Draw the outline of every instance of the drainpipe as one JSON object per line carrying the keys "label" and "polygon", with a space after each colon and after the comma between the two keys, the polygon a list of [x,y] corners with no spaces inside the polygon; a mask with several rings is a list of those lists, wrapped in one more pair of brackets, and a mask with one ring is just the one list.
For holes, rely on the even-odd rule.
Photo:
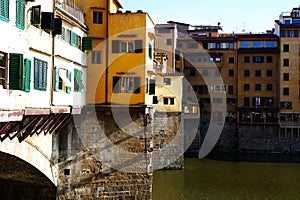
{"label": "drainpipe", "polygon": [[108,47],[109,43],[109,35],[108,31],[109,25],[108,26],[109,20],[109,0],[106,0],[106,5],[107,3],[106,8],[106,36],[105,40],[106,50],[105,71],[105,104],[108,104],[108,67],[109,57],[108,58],[109,51],[108,53],[109,49]]}
{"label": "drainpipe", "polygon": [[[55,78],[54,75],[54,69],[55,65],[54,67],[55,57],[55,34],[54,36],[53,31],[51,31],[52,48],[51,57],[51,73],[52,77],[51,75],[50,91],[50,106],[53,106],[53,101],[54,85]],[[53,14],[53,18],[55,14],[55,10],[56,0],[53,0],[52,10]]]}

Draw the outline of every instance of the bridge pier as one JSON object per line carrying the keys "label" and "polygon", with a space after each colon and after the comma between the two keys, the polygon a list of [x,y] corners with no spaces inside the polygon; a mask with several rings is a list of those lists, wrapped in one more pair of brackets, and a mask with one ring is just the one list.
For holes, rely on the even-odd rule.
{"label": "bridge pier", "polygon": [[99,107],[86,107],[83,111],[81,115],[76,116],[57,134],[58,138],[57,148],[59,153],[58,166],[58,186],[57,197],[60,199],[145,199],[151,199],[152,189],[152,164],[151,153],[148,151],[150,147],[151,131],[147,127],[145,121],[145,106],[131,107],[120,107],[116,108],[107,106],[101,106]]}

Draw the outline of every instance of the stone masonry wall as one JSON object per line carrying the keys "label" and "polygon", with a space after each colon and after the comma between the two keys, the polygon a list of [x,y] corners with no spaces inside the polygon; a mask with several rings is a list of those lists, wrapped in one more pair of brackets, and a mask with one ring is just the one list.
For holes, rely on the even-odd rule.
{"label": "stone masonry wall", "polygon": [[83,200],[104,199],[131,199],[136,200],[147,199],[151,199],[152,189],[152,172],[151,153],[143,153],[150,148],[150,139],[145,139],[145,134],[149,135],[148,130],[144,128],[144,116],[145,108],[142,107],[135,110],[129,111],[121,108],[112,110],[104,107],[99,108],[95,111],[87,108],[80,116],[74,116],[74,121],[68,124],[61,132],[59,138],[59,171],[58,190],[57,194],[59,199],[79,199]]}
{"label": "stone masonry wall", "polygon": [[182,169],[184,166],[183,154],[184,152],[184,144],[182,122],[181,117],[181,113],[169,113],[171,112],[162,113],[157,112],[153,114],[152,124],[151,128],[153,132],[153,169]]}

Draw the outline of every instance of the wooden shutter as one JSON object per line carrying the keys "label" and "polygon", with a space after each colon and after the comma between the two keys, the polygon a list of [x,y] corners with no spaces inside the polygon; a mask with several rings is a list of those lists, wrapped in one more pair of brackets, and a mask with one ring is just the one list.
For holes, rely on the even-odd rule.
{"label": "wooden shutter", "polygon": [[140,77],[134,77],[134,93],[136,94],[140,93]]}
{"label": "wooden shutter", "polygon": [[22,90],[23,88],[23,56],[22,54],[18,54],[10,53],[9,64],[9,89],[14,90]]}
{"label": "wooden shutter", "polygon": [[9,0],[2,0],[0,4],[0,19],[6,22],[9,22]]}
{"label": "wooden shutter", "polygon": [[80,70],[74,69],[74,91],[79,92],[81,92],[84,87],[83,83],[82,82],[82,72]]}
{"label": "wooden shutter", "polygon": [[31,76],[31,60],[29,59],[25,59],[25,82],[24,91],[26,92],[30,92],[30,88]]}
{"label": "wooden shutter", "polygon": [[93,38],[91,37],[83,37],[82,40],[82,48],[83,52],[85,50],[92,50],[92,46]]}
{"label": "wooden shutter", "polygon": [[112,43],[112,53],[119,53],[120,51],[119,52],[120,41],[118,40],[113,40]]}
{"label": "wooden shutter", "polygon": [[54,91],[59,91],[59,68],[57,67],[55,67],[54,71],[55,75],[54,80]]}
{"label": "wooden shutter", "polygon": [[135,53],[142,53],[143,51],[143,41],[141,40],[135,40]]}
{"label": "wooden shutter", "polygon": [[50,12],[41,12],[41,29],[50,30],[54,29],[53,28],[54,22],[53,24],[54,20],[54,14]]}
{"label": "wooden shutter", "polygon": [[[72,82],[71,77],[72,76],[71,71],[67,71],[67,77],[70,81],[71,82]],[[66,91],[68,94],[71,93],[71,86],[67,86],[66,89]]]}
{"label": "wooden shutter", "polygon": [[42,87],[41,89],[45,91],[46,91],[47,85],[47,62],[43,61],[42,62],[41,66],[42,68]]}
{"label": "wooden shutter", "polygon": [[16,3],[16,22],[15,22],[17,27],[23,30],[24,30],[25,26],[25,5],[21,0],[17,0]]}

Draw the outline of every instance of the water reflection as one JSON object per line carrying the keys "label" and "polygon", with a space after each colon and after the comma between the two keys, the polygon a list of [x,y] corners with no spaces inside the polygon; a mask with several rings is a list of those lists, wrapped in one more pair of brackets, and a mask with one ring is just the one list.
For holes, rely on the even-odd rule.
{"label": "water reflection", "polygon": [[153,196],[153,200],[185,200],[214,199],[226,200],[265,199],[300,199],[300,163],[252,162],[234,162],[203,159],[194,159],[185,159],[185,170],[167,171],[162,170],[154,172]]}

